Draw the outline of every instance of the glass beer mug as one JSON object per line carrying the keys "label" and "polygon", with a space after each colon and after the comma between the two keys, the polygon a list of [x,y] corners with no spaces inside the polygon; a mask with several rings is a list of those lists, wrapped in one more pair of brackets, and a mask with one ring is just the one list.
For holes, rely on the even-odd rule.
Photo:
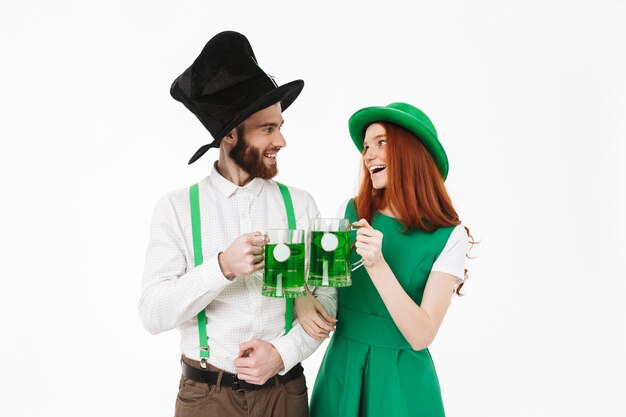
{"label": "glass beer mug", "polygon": [[292,229],[269,229],[266,234],[264,277],[262,291],[262,295],[270,297],[287,298],[292,298],[306,295],[305,278],[305,254],[304,231]]}
{"label": "glass beer mug", "polygon": [[352,227],[348,219],[326,218],[318,218],[311,221],[310,229],[311,233],[310,258],[308,281],[309,285],[318,286],[342,287],[351,286],[351,272],[363,264],[362,258],[354,264],[350,264],[350,231],[359,228]]}

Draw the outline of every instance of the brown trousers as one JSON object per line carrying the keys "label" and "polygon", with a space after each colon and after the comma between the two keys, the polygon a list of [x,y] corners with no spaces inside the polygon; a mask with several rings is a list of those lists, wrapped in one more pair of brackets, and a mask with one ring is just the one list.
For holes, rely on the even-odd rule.
{"label": "brown trousers", "polygon": [[[221,374],[216,385],[210,385],[192,380],[181,375],[180,385],[175,408],[175,417],[210,417],[214,416],[225,417],[308,417],[308,396],[305,378],[304,374],[297,378],[285,384],[280,384],[276,378],[276,385],[256,390],[238,392],[228,387],[221,387]],[[183,357],[183,362],[200,369],[199,362]],[[217,373],[224,371],[209,364],[207,369]]]}

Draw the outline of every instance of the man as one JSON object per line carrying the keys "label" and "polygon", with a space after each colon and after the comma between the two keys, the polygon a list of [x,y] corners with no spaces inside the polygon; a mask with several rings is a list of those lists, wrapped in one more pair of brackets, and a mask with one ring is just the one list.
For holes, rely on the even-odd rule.
{"label": "man", "polygon": [[[300,363],[321,344],[308,335],[297,322],[292,322],[288,304],[284,299],[261,296],[265,239],[262,232],[272,228],[287,228],[289,213],[286,200],[277,183],[271,180],[277,173],[277,156],[286,143],[281,131],[283,113],[301,92],[304,84],[300,79],[279,87],[258,65],[248,40],[237,32],[223,32],[211,39],[193,64],[176,79],[171,88],[171,95],[186,106],[203,124],[214,138],[212,143],[202,146],[188,162],[193,163],[212,147],[219,147],[219,156],[209,176],[193,187],[169,193],[157,203],[152,222],[139,307],[141,320],[148,331],[155,334],[175,328],[181,332],[182,374],[176,406],[176,416],[308,416],[307,388]],[[306,230],[310,219],[320,216],[313,199],[307,192],[288,186],[297,228]],[[330,314],[336,313],[336,295],[332,289],[315,288],[314,293]]]}

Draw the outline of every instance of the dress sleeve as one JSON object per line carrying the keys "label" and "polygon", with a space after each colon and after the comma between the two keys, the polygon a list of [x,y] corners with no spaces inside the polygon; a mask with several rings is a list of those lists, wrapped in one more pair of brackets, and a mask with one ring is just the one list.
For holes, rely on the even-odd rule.
{"label": "dress sleeve", "polygon": [[455,276],[457,279],[457,283],[463,282],[465,267],[465,256],[467,252],[468,240],[467,234],[463,225],[457,225],[451,234],[444,248],[432,267],[431,271],[437,271],[446,273]]}

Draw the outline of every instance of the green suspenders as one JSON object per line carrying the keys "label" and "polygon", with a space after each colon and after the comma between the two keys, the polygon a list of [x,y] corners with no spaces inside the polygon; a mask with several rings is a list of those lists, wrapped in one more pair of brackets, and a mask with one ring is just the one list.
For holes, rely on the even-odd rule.
{"label": "green suspenders", "polygon": [[[289,229],[296,229],[296,223],[293,205],[289,191],[287,187],[281,183],[277,183],[283,198],[287,214],[288,226]],[[286,298],[285,328],[285,335],[291,330],[293,319],[293,305],[294,301],[293,298]]]}
{"label": "green suspenders", "polygon": [[[194,255],[194,266],[197,267],[203,263],[203,258],[201,232],[201,224],[199,202],[199,191],[198,184],[193,184],[189,190],[191,214],[192,232]],[[203,309],[197,314],[200,348],[199,353],[200,355],[202,368],[205,368],[207,359],[209,355],[208,338],[206,330],[206,316],[205,309]]]}
{"label": "green suspenders", "polygon": [[[198,184],[194,184],[189,189],[192,230],[192,234],[194,258],[194,266],[197,267],[203,263],[203,257],[201,233],[201,223],[199,201],[199,191]],[[208,338],[206,328],[206,314],[204,308],[197,314],[199,336],[201,365],[205,369],[209,353]],[[289,229],[296,229],[296,223],[292,200],[288,188],[281,183],[277,183],[284,201],[287,214],[288,226]],[[285,328],[285,335],[289,332],[292,326],[293,318],[293,298],[286,298]]]}

